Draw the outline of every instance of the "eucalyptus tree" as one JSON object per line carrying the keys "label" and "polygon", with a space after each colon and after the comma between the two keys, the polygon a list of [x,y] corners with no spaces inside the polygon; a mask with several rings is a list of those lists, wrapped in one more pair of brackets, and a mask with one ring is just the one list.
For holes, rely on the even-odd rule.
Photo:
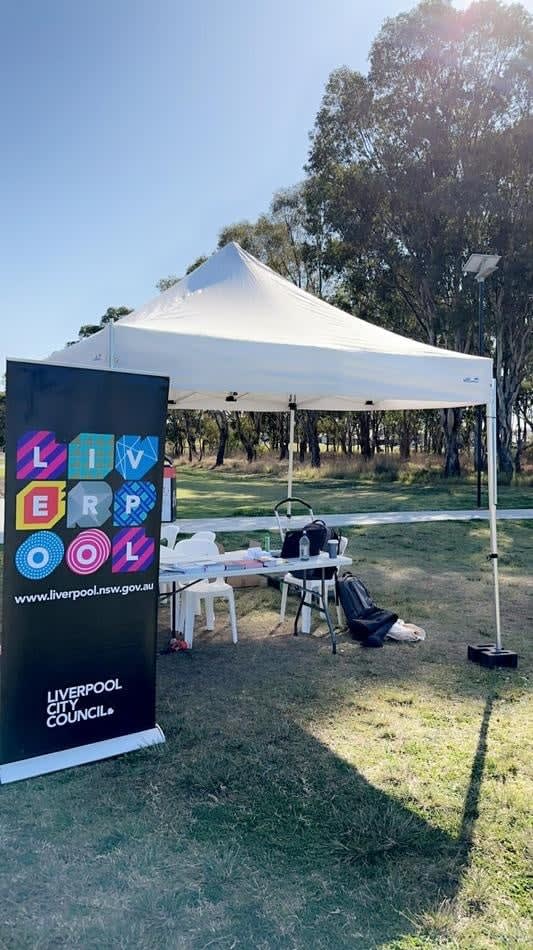
{"label": "eucalyptus tree", "polygon": [[[473,288],[463,282],[462,266],[470,250],[509,252],[512,259],[502,272],[506,318],[514,329],[505,329],[498,343],[502,361],[498,382],[501,404],[510,351],[519,349],[515,329],[532,323],[517,300],[511,273],[522,253],[512,246],[514,227],[505,199],[511,192],[523,219],[530,189],[529,172],[512,158],[530,115],[531,91],[528,65],[531,61],[532,19],[520,4],[507,7],[493,0],[485,0],[459,12],[446,0],[428,0],[411,11],[386,21],[372,46],[368,76],[342,67],[330,76],[313,131],[308,169],[315,186],[321,192],[329,257],[346,282],[354,311],[363,316],[369,295],[383,304],[375,310],[381,321],[395,329],[399,312],[403,311],[402,329],[428,342],[465,351],[475,350],[477,315]],[[442,424],[446,442],[445,473],[459,473],[460,410],[442,412]],[[528,357],[519,353],[509,390],[513,394]],[[503,309],[490,297],[495,325],[501,334]],[[362,299],[353,300],[353,289],[363,288]],[[504,423],[500,410],[500,445]]]}
{"label": "eucalyptus tree", "polygon": [[109,307],[102,316],[98,324],[85,324],[80,327],[78,333],[78,340],[74,341],[70,341],[67,345],[71,345],[79,340],[93,335],[103,329],[108,323],[113,323],[134,311],[130,308],[122,306],[117,308]]}

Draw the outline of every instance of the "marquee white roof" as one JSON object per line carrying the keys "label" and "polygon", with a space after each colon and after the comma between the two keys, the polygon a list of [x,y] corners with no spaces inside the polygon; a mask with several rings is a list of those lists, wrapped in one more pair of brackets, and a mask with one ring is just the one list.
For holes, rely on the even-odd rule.
{"label": "marquee white roof", "polygon": [[[349,315],[291,284],[234,243],[229,243],[181,281],[117,323],[49,357],[56,363],[157,374],[170,377],[170,398],[181,408],[284,410],[292,400],[300,407],[327,410],[431,408],[472,405],[489,402],[492,361],[416,342]],[[228,402],[227,396],[236,393],[235,401]]]}

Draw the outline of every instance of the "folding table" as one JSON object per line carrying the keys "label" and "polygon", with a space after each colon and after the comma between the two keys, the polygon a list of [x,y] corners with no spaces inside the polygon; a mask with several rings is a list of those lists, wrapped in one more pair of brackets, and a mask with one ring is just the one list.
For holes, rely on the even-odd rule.
{"label": "folding table", "polygon": [[[200,581],[220,577],[226,578],[257,575],[270,576],[283,576],[287,573],[296,571],[304,573],[302,590],[294,624],[294,636],[298,635],[297,624],[306,596],[311,598],[310,609],[315,609],[325,618],[330,634],[333,654],[336,654],[336,631],[329,612],[325,584],[325,574],[327,569],[345,567],[352,565],[352,559],[344,555],[331,558],[324,553],[308,559],[264,557],[252,560],[250,568],[240,563],[246,560],[246,550],[227,552],[211,559],[203,564],[197,562],[191,563],[173,558],[171,550],[161,547],[159,584],[171,585],[171,627],[175,629],[176,592],[190,588]],[[306,573],[317,569],[321,571],[322,579],[321,589],[312,591],[306,587]]]}

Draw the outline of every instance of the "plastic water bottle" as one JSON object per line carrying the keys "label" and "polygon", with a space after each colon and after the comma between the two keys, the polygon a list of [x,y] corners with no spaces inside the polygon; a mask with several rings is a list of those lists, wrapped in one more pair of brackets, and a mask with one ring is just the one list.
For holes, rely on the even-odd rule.
{"label": "plastic water bottle", "polygon": [[270,537],[270,533],[268,532],[264,535],[263,542],[263,551],[266,553],[270,553],[270,543],[271,545]]}
{"label": "plastic water bottle", "polygon": [[304,560],[308,560],[310,557],[310,544],[308,536],[305,530],[304,530],[300,539],[299,544],[299,555],[300,559]]}

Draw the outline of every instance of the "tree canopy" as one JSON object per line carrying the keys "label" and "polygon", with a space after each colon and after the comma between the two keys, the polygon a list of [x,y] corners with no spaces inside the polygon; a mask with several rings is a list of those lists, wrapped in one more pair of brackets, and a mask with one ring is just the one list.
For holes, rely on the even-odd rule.
{"label": "tree canopy", "polygon": [[474,283],[463,278],[463,266],[471,251],[501,254],[502,264],[488,287],[488,320],[484,352],[497,358],[501,461],[505,468],[510,465],[511,410],[532,355],[532,331],[530,298],[532,272],[531,185],[531,81],[532,19],[521,5],[505,6],[495,0],[483,0],[460,12],[443,0],[427,0],[413,10],[386,21],[371,48],[368,76],[341,67],[330,76],[312,135],[308,171],[322,200],[327,239],[327,256],[340,278],[349,307],[368,319],[369,303],[378,320],[431,343],[465,351],[475,350],[477,320]]}
{"label": "tree canopy", "polygon": [[[497,252],[503,260],[487,286],[483,353],[494,357],[498,390],[499,454],[501,467],[511,473],[512,412],[530,368],[533,354],[531,176],[532,132],[531,128],[533,20],[521,4],[507,6],[497,0],[481,0],[461,12],[445,0],[424,0],[416,8],[385,21],[371,49],[368,75],[343,67],[332,72],[312,131],[305,181],[275,194],[269,210],[255,221],[239,221],[221,229],[218,246],[233,240],[294,283],[361,317],[417,339],[461,351],[477,352],[478,318],[475,281],[463,275],[464,264],[471,252]],[[461,410],[441,414],[448,474],[459,473]]]}
{"label": "tree canopy", "polygon": [[[78,340],[91,336],[103,329],[108,324],[118,320],[132,312],[132,309],[122,306],[117,308],[109,307],[101,318],[99,324],[86,324],[81,326],[78,332]],[[72,345],[75,341],[70,341],[68,345]]]}
{"label": "tree canopy", "polygon": [[[372,44],[367,74],[342,66],[329,76],[310,137],[304,180],[273,195],[269,209],[254,221],[236,221],[221,228],[218,248],[233,240],[287,279],[361,318],[423,341],[465,352],[478,352],[477,285],[463,273],[467,257],[474,252],[501,254],[500,266],[487,283],[483,352],[494,358],[498,397],[498,451],[500,467],[510,475],[519,456],[530,419],[533,339],[532,117],[533,19],[522,5],[480,0],[459,11],[447,0],[423,0],[414,9],[386,20]],[[459,409],[440,413],[440,434],[428,415],[403,414],[399,422],[385,421],[380,429],[373,413],[348,414],[341,426],[312,412],[300,414],[300,443],[311,449],[315,463],[320,464],[319,433],[336,445],[351,447],[355,438],[367,456],[396,433],[404,456],[423,429],[422,443],[443,449],[446,474],[458,474],[460,445],[472,437],[472,414]],[[188,414],[175,427],[175,443],[193,445],[198,437],[218,441],[218,457],[222,461],[226,444],[235,433],[251,459],[264,435],[257,415]],[[80,338],[129,312],[127,308],[109,308],[98,324],[80,327]],[[270,442],[285,453],[287,435],[273,418],[267,422]],[[171,274],[156,285],[166,292],[179,278]],[[513,420],[518,423],[517,456],[512,457]],[[186,269],[188,274],[208,258],[201,256]]]}

